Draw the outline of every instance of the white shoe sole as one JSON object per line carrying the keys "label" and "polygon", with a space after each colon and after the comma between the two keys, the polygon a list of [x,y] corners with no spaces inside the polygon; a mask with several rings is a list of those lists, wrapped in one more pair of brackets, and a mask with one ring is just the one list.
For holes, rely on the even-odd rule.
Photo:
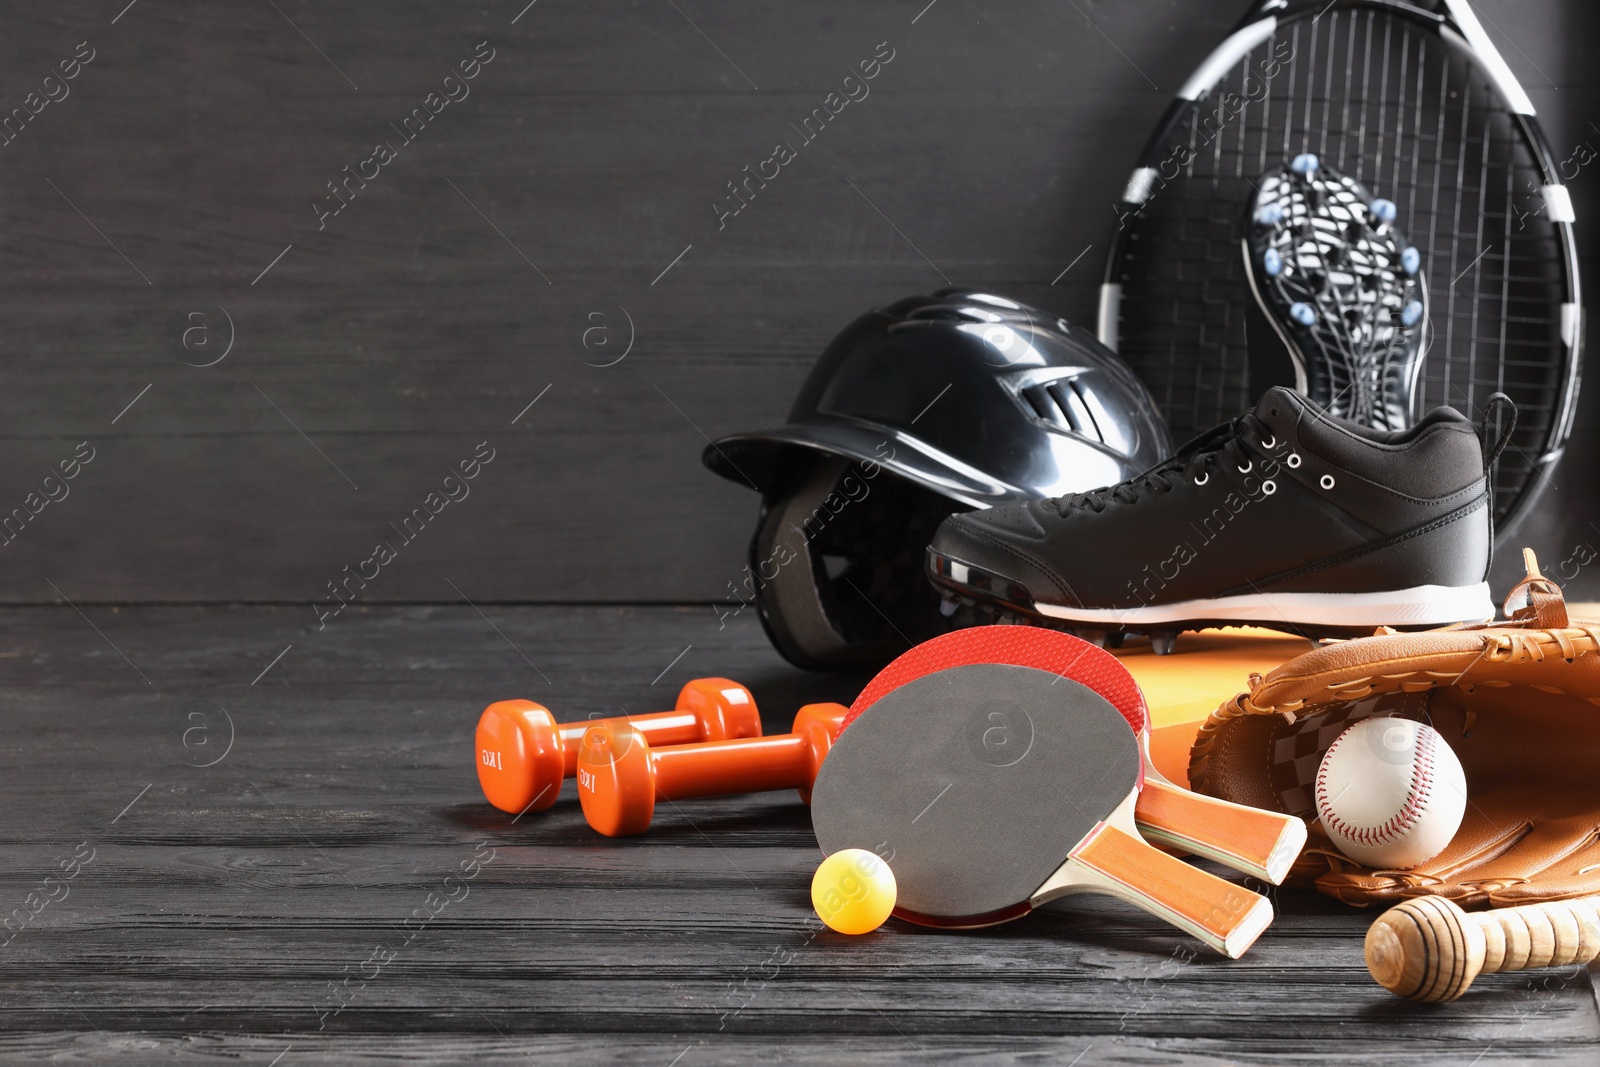
{"label": "white shoe sole", "polygon": [[1259,593],[1149,605],[1122,609],[1078,609],[1036,603],[1033,610],[1051,618],[1110,629],[1125,626],[1149,626],[1190,622],[1257,622],[1269,626],[1279,623],[1308,626],[1350,627],[1405,626],[1430,627],[1491,620],[1496,613],[1487,582],[1465,587],[1427,585],[1375,593]]}

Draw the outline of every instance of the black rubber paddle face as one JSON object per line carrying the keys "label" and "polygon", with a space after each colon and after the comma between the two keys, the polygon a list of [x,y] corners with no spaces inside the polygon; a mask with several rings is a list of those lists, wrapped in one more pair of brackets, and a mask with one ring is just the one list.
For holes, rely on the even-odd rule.
{"label": "black rubber paddle face", "polygon": [[1027,901],[1084,838],[1139,785],[1140,755],[1136,739],[1122,715],[1095,691],[1047,671],[1010,665],[979,664],[945,669],[909,682],[882,697],[842,732],[823,763],[812,790],[813,827],[824,854],[855,846],[879,853],[889,864],[899,885],[896,911],[940,919],[980,917],[1025,907]]}

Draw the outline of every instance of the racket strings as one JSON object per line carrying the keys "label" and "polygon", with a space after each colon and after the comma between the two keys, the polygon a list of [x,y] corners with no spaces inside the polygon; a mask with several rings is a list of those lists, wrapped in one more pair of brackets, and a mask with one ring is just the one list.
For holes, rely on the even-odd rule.
{"label": "racket strings", "polygon": [[[1175,124],[1149,164],[1159,173],[1148,200],[1128,225],[1114,279],[1122,282],[1119,352],[1147,382],[1179,440],[1226,421],[1254,402],[1244,309],[1250,298],[1241,249],[1245,204],[1258,193],[1255,176],[1309,150],[1400,208],[1399,225],[1423,254],[1431,346],[1417,380],[1417,413],[1445,403],[1476,415],[1495,390],[1511,395],[1525,415],[1494,474],[1497,509],[1503,514],[1529,485],[1560,412],[1566,356],[1560,313],[1567,292],[1561,235],[1540,208],[1541,169],[1514,116],[1472,62],[1427,29],[1401,17],[1363,9],[1290,22],[1248,54]],[[1263,76],[1275,56],[1282,65],[1274,77]]]}

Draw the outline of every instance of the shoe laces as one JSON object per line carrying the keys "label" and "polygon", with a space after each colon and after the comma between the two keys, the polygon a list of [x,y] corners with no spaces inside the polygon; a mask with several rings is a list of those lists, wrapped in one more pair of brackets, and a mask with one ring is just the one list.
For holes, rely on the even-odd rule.
{"label": "shoe laces", "polygon": [[1275,438],[1265,423],[1253,413],[1247,412],[1192,439],[1172,456],[1139,475],[1117,484],[1085,492],[1068,494],[1049,501],[1063,517],[1071,510],[1087,509],[1100,514],[1113,500],[1136,505],[1143,496],[1169,492],[1186,478],[1203,485],[1213,469],[1217,469],[1226,454],[1242,472],[1249,472],[1253,461],[1243,445],[1247,435],[1253,437],[1258,446],[1264,449],[1275,443]]}

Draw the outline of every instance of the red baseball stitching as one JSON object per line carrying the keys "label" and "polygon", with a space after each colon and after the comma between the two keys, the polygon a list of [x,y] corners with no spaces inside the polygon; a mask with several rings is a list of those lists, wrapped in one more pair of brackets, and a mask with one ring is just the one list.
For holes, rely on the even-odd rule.
{"label": "red baseball stitching", "polygon": [[1341,734],[1324,754],[1318,773],[1315,795],[1318,810],[1326,824],[1340,835],[1365,845],[1382,845],[1413,826],[1426,802],[1426,795],[1432,784],[1432,771],[1435,742],[1432,731],[1419,729],[1411,782],[1401,809],[1387,821],[1376,827],[1357,827],[1347,822],[1327,808],[1329,803],[1326,793],[1326,770],[1328,759],[1349,731]]}

